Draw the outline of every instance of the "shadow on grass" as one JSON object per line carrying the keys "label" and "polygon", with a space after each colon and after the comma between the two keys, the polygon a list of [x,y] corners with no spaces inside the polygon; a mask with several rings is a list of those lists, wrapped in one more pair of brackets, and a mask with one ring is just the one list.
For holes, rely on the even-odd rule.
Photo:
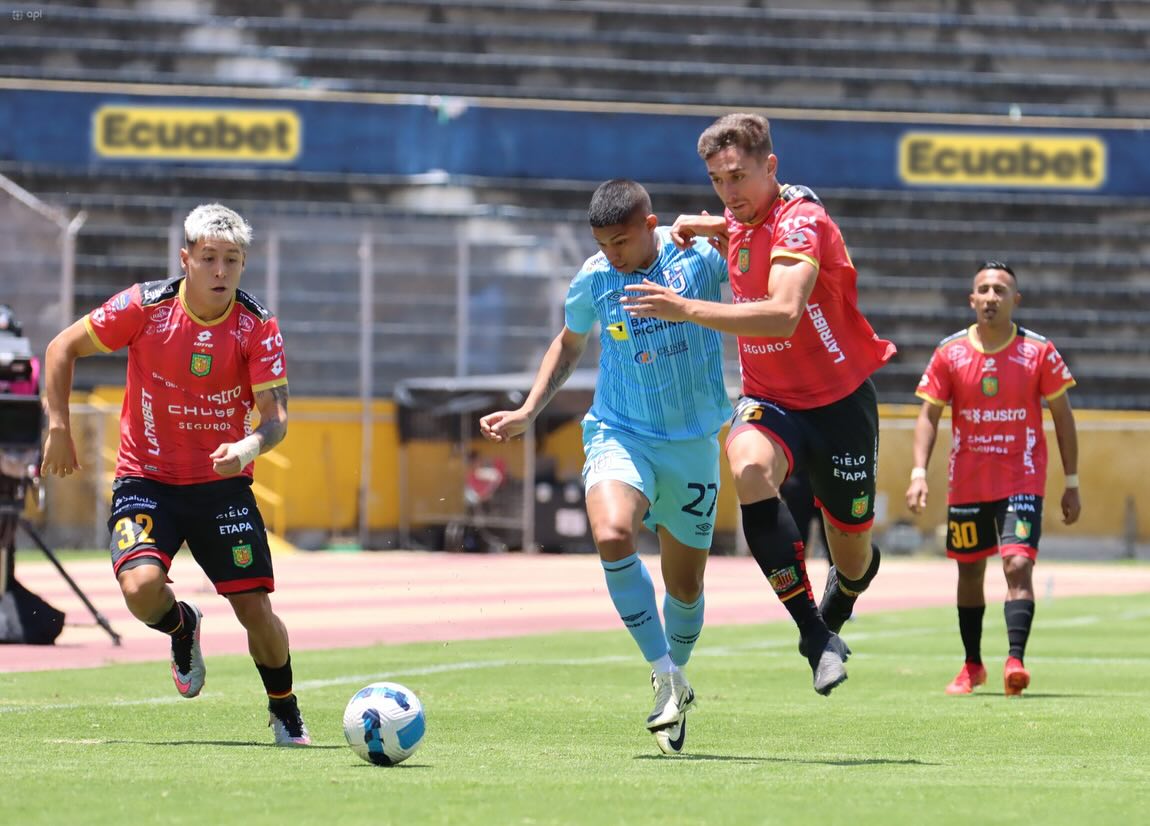
{"label": "shadow on grass", "polygon": [[670,756],[646,754],[636,755],[635,760],[704,761],[738,762],[755,763],[760,762],[844,766],[896,765],[935,766],[943,764],[915,759],[885,759],[881,758],[851,759],[828,759],[824,760],[731,755],[697,754],[693,753]]}
{"label": "shadow on grass", "polygon": [[1008,704],[1023,702],[1032,699],[1080,699],[1084,698],[1097,699],[1103,699],[1108,695],[1097,693],[1084,693],[1032,692],[1028,690],[1024,694],[1015,696],[1007,696],[1002,694],[986,693],[975,693],[967,695],[955,695],[959,698],[956,702],[962,702],[962,698],[980,699],[988,701],[1002,701]]}
{"label": "shadow on grass", "polygon": [[177,740],[159,741],[137,740],[104,740],[103,744],[114,745],[119,744],[141,746],[139,745],[180,747],[193,746],[229,747],[253,747],[303,751],[345,749],[347,746],[337,745],[315,745],[286,747],[262,741],[227,741],[205,740]]}

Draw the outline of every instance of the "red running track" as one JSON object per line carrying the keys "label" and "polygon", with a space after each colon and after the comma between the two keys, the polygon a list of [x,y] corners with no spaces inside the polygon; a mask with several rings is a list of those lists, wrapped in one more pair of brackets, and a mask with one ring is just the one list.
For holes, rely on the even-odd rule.
{"label": "red running track", "polygon": [[[620,623],[607,594],[600,565],[595,555],[478,555],[390,551],[350,553],[327,552],[290,554],[276,557],[277,585],[272,604],[288,626],[294,650],[364,646],[369,644],[492,638],[563,631],[620,629]],[[0,645],[0,672],[94,667],[110,663],[168,660],[168,640],[137,621],[127,612],[107,561],[68,562],[65,569],[124,640],[117,648],[56,571],[33,551],[21,552],[17,564],[17,578],[29,589],[67,613],[66,628],[53,646]],[[764,623],[789,619],[750,558],[712,557],[707,570],[707,622],[711,625]],[[857,606],[858,614],[954,603],[955,564],[945,560],[907,560],[886,558],[879,576]],[[1034,574],[1038,597],[1150,592],[1150,567],[1040,562]],[[216,595],[186,552],[179,554],[171,572],[178,597],[196,602],[206,616],[203,643],[208,654],[245,653],[247,639],[223,598]],[[1006,593],[1002,575],[992,564],[987,577],[987,601],[1001,601]],[[811,561],[810,575],[816,594],[821,594],[826,562]],[[644,556],[661,594],[657,556]]]}

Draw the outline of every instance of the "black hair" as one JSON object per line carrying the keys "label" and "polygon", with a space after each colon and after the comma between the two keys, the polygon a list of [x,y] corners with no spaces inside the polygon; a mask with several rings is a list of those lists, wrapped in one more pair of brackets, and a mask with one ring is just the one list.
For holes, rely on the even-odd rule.
{"label": "black hair", "polygon": [[611,179],[599,185],[592,197],[588,211],[588,219],[592,228],[600,228],[624,224],[631,220],[638,212],[645,216],[651,213],[651,202],[649,194],[643,186],[631,179]]}
{"label": "black hair", "polygon": [[1007,272],[1014,280],[1016,289],[1018,286],[1018,279],[1013,269],[1007,263],[996,260],[987,260],[980,264],[976,271],[976,275],[981,272],[987,270],[999,270]]}

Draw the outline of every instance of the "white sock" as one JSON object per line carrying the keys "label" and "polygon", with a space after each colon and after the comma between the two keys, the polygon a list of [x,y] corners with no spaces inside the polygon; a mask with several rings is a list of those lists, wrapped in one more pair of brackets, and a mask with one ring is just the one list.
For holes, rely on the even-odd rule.
{"label": "white sock", "polygon": [[662,655],[658,660],[649,662],[656,674],[665,674],[677,669],[670,657],[669,653]]}

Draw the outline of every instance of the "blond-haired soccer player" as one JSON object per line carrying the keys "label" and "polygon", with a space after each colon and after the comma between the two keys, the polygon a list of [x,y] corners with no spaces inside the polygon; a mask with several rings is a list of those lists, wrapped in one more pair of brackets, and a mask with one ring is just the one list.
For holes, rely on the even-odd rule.
{"label": "blond-haired soccer player", "polygon": [[[311,742],[295,698],[287,630],[270,605],[274,579],[266,531],[251,488],[254,458],[278,444],[286,435],[288,390],[282,335],[272,314],[239,286],[252,230],[239,214],[217,203],[192,209],[184,223],[186,246],[180,251],[181,276],[132,285],[62,331],[46,348],[45,397],[49,426],[41,473],[66,477],[81,469],[71,433],[68,403],[76,358],[128,348],[128,367],[109,525],[112,565],[127,605],[136,618],[171,637],[171,673],[178,692],[189,699],[201,693],[206,673],[200,645],[203,617],[196,605],[177,600],[166,578],[173,559],[183,542],[247,631],[249,649],[267,692],[275,742],[280,745],[305,745]],[[252,412],[259,412],[260,425],[251,431]]]}

